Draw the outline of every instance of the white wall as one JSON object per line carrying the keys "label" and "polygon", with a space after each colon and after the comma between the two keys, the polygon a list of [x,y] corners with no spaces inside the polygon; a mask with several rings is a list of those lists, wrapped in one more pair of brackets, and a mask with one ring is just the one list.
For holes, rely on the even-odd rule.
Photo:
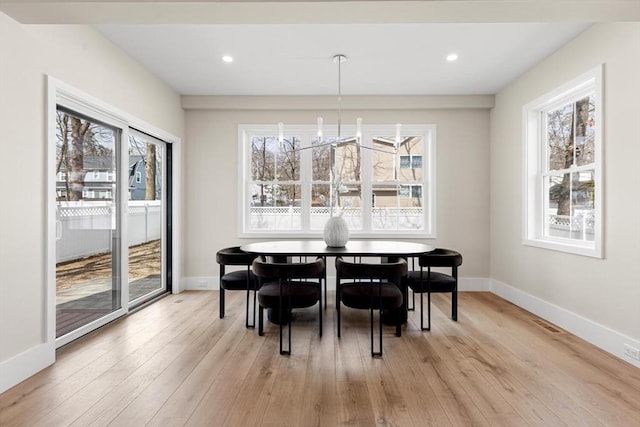
{"label": "white wall", "polygon": [[[307,108],[303,110],[259,110],[243,109],[233,110],[207,109],[187,110],[186,119],[189,143],[185,150],[187,168],[185,172],[185,202],[188,207],[185,213],[185,257],[184,276],[206,281],[218,275],[218,266],[215,261],[216,251],[224,247],[246,243],[251,240],[238,238],[237,184],[238,168],[238,124],[274,124],[281,121],[292,124],[314,124],[318,115],[324,116],[326,127],[336,123],[336,111],[320,111]],[[362,117],[367,124],[415,124],[437,124],[437,239],[425,241],[429,244],[455,248],[463,254],[464,258],[461,275],[466,277],[489,278],[489,176],[487,167],[489,160],[489,111],[486,107],[481,109],[355,110],[343,111],[343,123],[355,123],[356,117]],[[192,96],[188,103],[196,104]]]}
{"label": "white wall", "polygon": [[[44,360],[36,355],[45,343],[46,247],[46,138],[46,74],[66,83],[142,120],[179,137],[184,135],[184,115],[178,95],[92,29],[85,26],[69,26],[21,25],[0,12],[0,128],[2,128],[0,166],[3,205],[0,209],[0,326],[0,390],[7,385],[7,378],[26,377],[34,372],[28,372]],[[26,370],[22,373],[7,372],[17,366]]]}
{"label": "white wall", "polygon": [[[491,115],[491,276],[501,287],[505,286],[525,300],[533,301],[558,314],[569,323],[581,324],[573,332],[595,341],[604,340],[587,329],[598,329],[597,334],[619,335],[621,341],[630,340],[640,341],[640,180],[638,165],[640,157],[640,23],[612,23],[595,25],[497,94],[495,107]],[[604,63],[604,143],[604,260],[552,251],[522,245],[522,107],[528,102],[600,64]],[[608,350],[620,355],[623,343],[617,342]],[[604,347],[603,342],[595,343]]]}

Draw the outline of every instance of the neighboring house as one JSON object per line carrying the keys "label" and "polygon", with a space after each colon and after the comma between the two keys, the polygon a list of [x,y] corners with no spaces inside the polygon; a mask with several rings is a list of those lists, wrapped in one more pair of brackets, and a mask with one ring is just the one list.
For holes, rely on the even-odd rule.
{"label": "neighboring house", "polygon": [[[371,203],[373,207],[422,207],[423,160],[424,144],[421,137],[405,137],[398,145],[397,153],[394,153],[395,138],[376,137],[373,141],[374,152],[372,158],[373,178]],[[349,146],[336,149],[336,164],[342,165],[343,173],[349,176],[356,176],[355,170],[360,166],[359,154],[352,152]],[[347,184],[348,192],[340,195],[341,204],[346,201],[349,206],[356,207],[360,206],[361,189]]]}
{"label": "neighboring house", "polygon": [[[83,162],[84,180],[84,186],[82,196],[84,200],[109,200],[113,198],[116,180],[115,173],[115,158],[111,155],[107,156],[84,156]],[[67,200],[67,171],[63,166],[57,175],[56,186],[56,192],[57,200]]]}
{"label": "neighboring house", "polygon": [[[138,155],[129,155],[129,200],[145,200],[146,194],[146,173],[144,156]],[[161,173],[156,173],[156,191],[155,200],[159,200],[161,195]]]}
{"label": "neighboring house", "polygon": [[[84,179],[83,200],[89,201],[104,200],[111,200],[114,194],[116,181],[115,174],[115,160],[113,156],[85,156],[83,161],[84,163]],[[132,155],[129,158],[129,179],[128,188],[130,200],[145,200],[146,190],[146,176],[144,160],[144,156]],[[66,179],[67,173],[66,169],[62,168],[57,174],[56,187],[57,200],[67,200],[67,184]],[[156,186],[157,200],[161,190],[160,177],[158,174]]]}
{"label": "neighboring house", "polygon": [[144,200],[146,192],[146,174],[144,161],[144,157],[139,155],[129,155],[129,200]]}

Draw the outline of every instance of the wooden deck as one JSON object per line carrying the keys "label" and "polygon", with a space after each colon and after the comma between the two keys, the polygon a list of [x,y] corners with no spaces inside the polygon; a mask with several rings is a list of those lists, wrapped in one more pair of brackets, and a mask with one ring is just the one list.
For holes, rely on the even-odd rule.
{"label": "wooden deck", "polygon": [[316,308],[301,311],[294,322],[292,356],[278,355],[278,326],[267,324],[264,338],[244,326],[244,292],[227,292],[227,317],[218,319],[218,291],[191,291],[169,296],[143,310],[116,321],[58,351],[55,364],[0,395],[0,426],[27,426],[327,426],[348,425],[359,426],[640,426],[640,370],[494,295],[480,292],[460,292],[459,323],[449,320],[450,301],[446,295],[434,295],[433,331],[421,333],[417,313],[412,312],[401,337],[394,337],[392,328],[385,328],[383,359],[370,357],[368,315],[365,311],[344,309],[343,338],[336,338],[333,297],[325,313],[323,338],[317,335]]}
{"label": "wooden deck", "polygon": [[[56,270],[56,336],[59,337],[84,325],[98,319],[111,312],[114,308],[114,300],[119,301],[119,293],[112,291],[111,274],[111,254],[102,254],[58,264]],[[160,272],[161,257],[159,240],[130,247],[129,258],[129,301],[132,301],[152,291],[161,287]]]}

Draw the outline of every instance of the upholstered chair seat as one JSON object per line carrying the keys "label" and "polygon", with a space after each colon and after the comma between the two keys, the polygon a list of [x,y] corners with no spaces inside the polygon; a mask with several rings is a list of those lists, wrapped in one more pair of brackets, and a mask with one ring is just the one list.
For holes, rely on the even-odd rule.
{"label": "upholstered chair seat", "polygon": [[[225,317],[225,291],[246,291],[246,314],[245,327],[255,327],[255,317],[256,289],[258,285],[258,281],[251,270],[252,261],[258,256],[244,252],[238,246],[221,249],[217,252],[216,259],[219,266],[219,279],[220,283],[219,306],[219,315],[221,319]],[[243,269],[231,271],[227,272],[227,266],[244,267]],[[250,296],[250,292],[253,292],[253,305]],[[253,314],[251,323],[250,320],[250,310]]]}
{"label": "upholstered chair seat", "polygon": [[[280,354],[291,354],[291,335],[292,311],[296,309],[311,307],[318,303],[319,335],[322,336],[322,308],[321,287],[325,272],[325,264],[321,257],[312,262],[289,263],[281,262],[267,262],[261,259],[253,260],[253,271],[262,283],[258,292],[259,309],[258,314],[258,329],[259,335],[263,335],[264,318],[263,313],[265,308],[269,309],[279,325],[280,343]],[[288,347],[284,349],[283,330],[284,325],[288,325]]]}
{"label": "upholstered chair seat", "polygon": [[[342,257],[337,257],[336,261],[337,285],[336,297],[337,303],[337,335],[341,338],[341,305],[351,308],[370,311],[371,349],[371,356],[382,356],[383,312],[403,309],[402,279],[406,274],[408,269],[406,260],[400,259],[396,261],[377,264],[345,261]],[[374,338],[374,311],[378,311],[379,323],[378,333],[379,339],[379,350],[375,351]],[[401,335],[401,321],[395,324],[397,337]]]}
{"label": "upholstered chair seat", "polygon": [[[461,254],[454,250],[438,248],[419,256],[419,262],[420,270],[416,271],[409,271],[405,279],[405,283],[413,292],[413,296],[420,293],[420,324],[421,330],[430,330],[431,326],[431,293],[451,293],[452,305],[451,312],[451,316],[454,321],[457,321],[458,295],[458,267],[462,265],[463,259]],[[427,327],[424,326],[424,306],[422,294],[427,294]],[[449,268],[450,274],[431,270],[438,267]]]}

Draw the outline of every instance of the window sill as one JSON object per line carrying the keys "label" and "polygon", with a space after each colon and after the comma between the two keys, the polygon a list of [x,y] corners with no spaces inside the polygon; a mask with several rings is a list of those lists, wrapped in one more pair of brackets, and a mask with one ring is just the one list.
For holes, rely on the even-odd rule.
{"label": "window sill", "polygon": [[530,246],[572,254],[597,258],[603,258],[602,247],[595,242],[588,242],[584,243],[576,241],[577,242],[562,241],[546,239],[525,239],[522,245]]}
{"label": "window sill", "polygon": [[[436,239],[435,233],[417,232],[414,230],[408,230],[406,231],[395,231],[357,232],[350,232],[349,239]],[[250,232],[240,232],[238,238],[278,239],[323,239],[323,231],[305,232],[293,231],[295,232],[279,231],[269,231],[257,232],[254,231]]]}

